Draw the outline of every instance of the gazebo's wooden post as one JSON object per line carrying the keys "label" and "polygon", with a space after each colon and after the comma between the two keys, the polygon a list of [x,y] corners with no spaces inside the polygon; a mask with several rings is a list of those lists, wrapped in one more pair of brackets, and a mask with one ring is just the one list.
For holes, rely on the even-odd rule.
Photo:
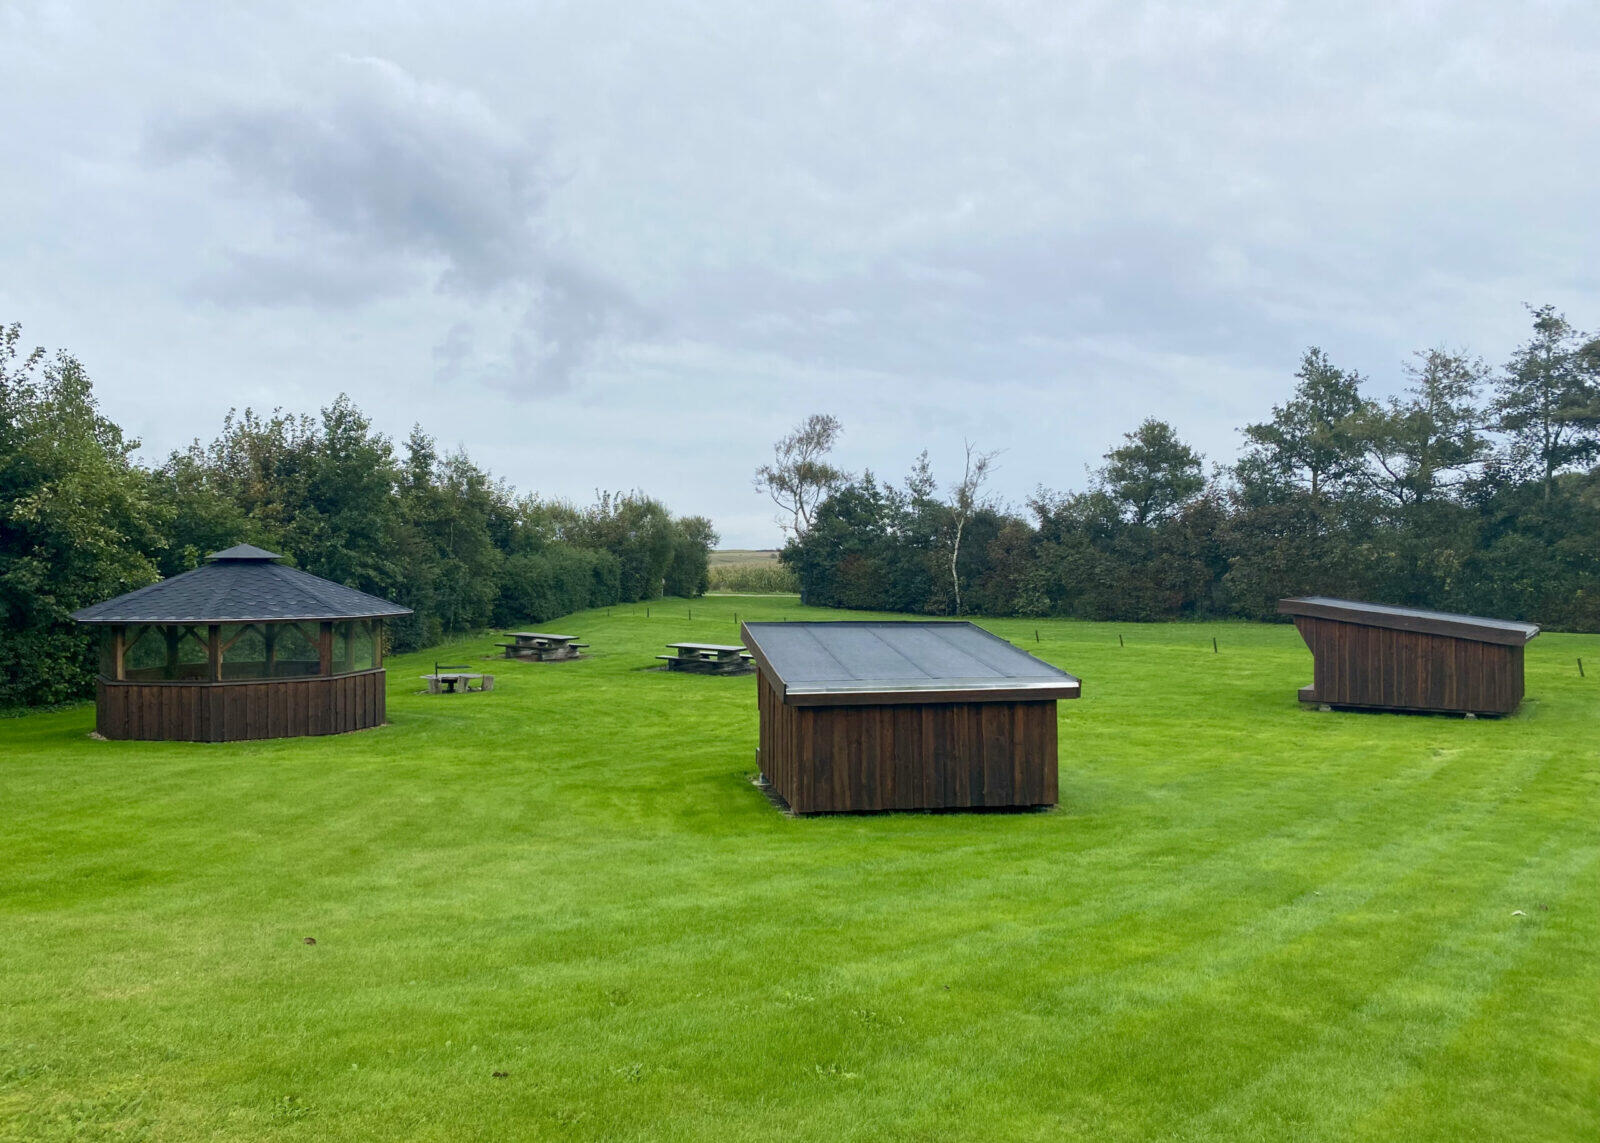
{"label": "gazebo's wooden post", "polygon": [[277,633],[279,625],[275,623],[265,623],[262,627],[262,631],[265,648],[265,677],[270,678],[274,677]]}
{"label": "gazebo's wooden post", "polygon": [[124,655],[126,640],[126,628],[120,625],[113,628],[113,678],[117,681],[123,681],[125,677]]}
{"label": "gazebo's wooden post", "polygon": [[319,675],[327,677],[332,675],[332,659],[333,625],[332,621],[325,621],[320,624],[319,651]]}
{"label": "gazebo's wooden post", "polygon": [[375,669],[383,667],[384,645],[384,631],[385,625],[383,619],[372,619],[371,624],[373,647],[373,663]]}
{"label": "gazebo's wooden post", "polygon": [[210,681],[215,682],[221,680],[221,658],[220,625],[211,623],[208,627],[208,674]]}

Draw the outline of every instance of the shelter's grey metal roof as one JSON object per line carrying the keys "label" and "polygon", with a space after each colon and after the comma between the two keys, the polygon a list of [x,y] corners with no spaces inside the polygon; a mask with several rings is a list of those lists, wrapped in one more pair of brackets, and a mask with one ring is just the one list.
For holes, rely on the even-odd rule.
{"label": "shelter's grey metal roof", "polygon": [[217,623],[394,617],[412,613],[407,609],[380,598],[275,562],[280,556],[243,543],[207,557],[211,561],[201,567],[73,613],[75,621],[93,624],[132,623]]}
{"label": "shelter's grey metal roof", "polygon": [[1313,596],[1281,599],[1278,605],[1278,612],[1351,623],[1510,645],[1522,645],[1540,633],[1540,628],[1535,624],[1436,611],[1346,600],[1328,597]]}
{"label": "shelter's grey metal roof", "polygon": [[786,703],[797,705],[873,703],[1006,701],[1077,698],[1082,684],[1075,677],[971,623],[962,621],[840,621],[834,622],[746,623],[742,628],[745,644]]}

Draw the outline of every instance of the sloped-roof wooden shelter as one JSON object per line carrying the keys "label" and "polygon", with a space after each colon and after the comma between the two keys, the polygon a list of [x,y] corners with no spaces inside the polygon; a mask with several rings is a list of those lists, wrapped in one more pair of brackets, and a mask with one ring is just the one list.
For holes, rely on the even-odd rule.
{"label": "sloped-roof wooden shelter", "polygon": [[97,685],[97,730],[108,739],[224,741],[338,733],[380,725],[385,719],[385,673],[382,667],[383,621],[411,612],[385,600],[281,564],[279,555],[244,543],[212,554],[201,567],[73,613],[73,619],[100,629],[100,669]]}
{"label": "sloped-roof wooden shelter", "polygon": [[1057,700],[1079,697],[1080,680],[969,622],[843,622],[744,623],[743,638],[758,667],[759,765],[764,777],[796,813],[1045,806],[1057,803]]}
{"label": "sloped-roof wooden shelter", "polygon": [[1298,692],[1302,702],[1329,706],[1445,713],[1506,714],[1516,711],[1524,692],[1524,645],[1541,630],[1534,624],[1315,596],[1279,600],[1278,611],[1290,615],[1314,656],[1314,682]]}

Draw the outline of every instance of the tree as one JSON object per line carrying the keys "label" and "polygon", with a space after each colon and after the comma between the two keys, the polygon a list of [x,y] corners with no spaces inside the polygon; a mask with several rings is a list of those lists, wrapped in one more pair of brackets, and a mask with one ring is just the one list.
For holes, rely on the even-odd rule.
{"label": "tree", "polygon": [[961,589],[959,566],[963,534],[981,505],[980,499],[983,486],[986,482],[998,452],[979,453],[972,442],[964,441],[964,468],[962,478],[951,490],[947,505],[950,513],[951,531],[949,569],[955,616],[961,614]]}
{"label": "tree", "polygon": [[296,506],[295,519],[286,533],[305,569],[313,573],[374,594],[388,595],[397,583],[397,570],[391,557],[399,518],[396,495],[401,479],[390,439],[372,429],[371,420],[357,408],[347,395],[341,393],[332,404],[321,411],[320,426],[311,433],[303,502]]}
{"label": "tree", "polygon": [[[1320,348],[1307,348],[1296,376],[1299,382],[1288,402],[1273,407],[1270,421],[1248,424],[1242,430],[1249,444],[1235,471],[1246,490],[1276,492],[1297,488],[1309,495],[1314,510],[1320,510],[1328,495],[1336,493],[1360,473],[1364,462],[1364,451],[1358,430],[1363,401],[1360,393],[1361,375],[1334,367]],[[1279,498],[1271,495],[1249,497],[1255,500]]]}
{"label": "tree", "polygon": [[1545,501],[1549,500],[1557,473],[1600,455],[1600,338],[1582,335],[1550,305],[1533,309],[1533,335],[1517,350],[1498,381],[1492,409],[1497,418],[1496,427],[1510,437],[1509,459],[1513,468],[1538,473]]}
{"label": "tree", "polygon": [[1125,435],[1124,444],[1104,455],[1108,464],[1101,470],[1101,477],[1110,495],[1124,506],[1135,525],[1146,526],[1168,519],[1204,490],[1203,457],[1180,440],[1171,425],[1150,417],[1133,432]]}
{"label": "tree", "polygon": [[718,544],[718,536],[710,520],[701,516],[678,517],[675,522],[672,557],[665,574],[665,593],[672,596],[696,597],[704,594],[709,587],[709,554]]}
{"label": "tree", "polygon": [[756,489],[767,494],[783,513],[777,520],[787,535],[800,539],[811,526],[817,505],[847,481],[849,475],[826,461],[842,432],[842,424],[835,416],[814,413],[774,445],[774,462],[758,467],[754,479]]}
{"label": "tree", "polygon": [[70,619],[71,611],[154,581],[158,571],[150,555],[161,546],[161,510],[151,501],[148,474],[130,460],[138,445],[99,412],[88,374],[77,359],[62,351],[47,362],[42,349],[19,358],[20,325],[0,328],[0,705],[64,701],[82,694],[93,684],[94,658],[91,643]]}
{"label": "tree", "polygon": [[629,493],[613,492],[597,493],[596,503],[582,514],[568,533],[579,545],[612,552],[619,560],[621,601],[631,602],[659,598],[663,592],[666,572],[673,560],[675,537],[672,516],[661,503],[635,490]]}
{"label": "tree", "polygon": [[906,543],[907,499],[891,486],[879,483],[870,471],[840,486],[817,506],[812,527],[802,536],[792,537],[779,557],[799,578],[803,600],[808,604],[874,610],[918,610],[925,595],[926,580],[919,574],[920,550]]}
{"label": "tree", "polygon": [[1371,404],[1361,418],[1368,454],[1374,466],[1369,475],[1372,486],[1399,507],[1427,502],[1456,491],[1471,471],[1489,457],[1491,443],[1481,434],[1487,417],[1477,397],[1489,374],[1483,361],[1439,348],[1416,354],[1405,369],[1412,382],[1402,397],[1392,398],[1382,406]]}

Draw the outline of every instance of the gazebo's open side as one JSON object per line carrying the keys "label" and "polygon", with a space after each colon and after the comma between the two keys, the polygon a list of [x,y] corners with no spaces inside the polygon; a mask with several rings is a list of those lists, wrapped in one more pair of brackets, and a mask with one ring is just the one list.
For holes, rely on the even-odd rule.
{"label": "gazebo's open side", "polygon": [[859,622],[744,623],[743,638],[758,667],[759,766],[766,780],[795,813],[1049,806],[1058,801],[1057,700],[1079,697],[1080,680],[968,622]]}
{"label": "gazebo's open side", "polygon": [[216,742],[341,733],[381,725],[385,720],[384,621],[410,610],[276,562],[282,557],[245,544],[210,555],[204,566],[75,613],[74,619],[100,629],[100,669],[97,684],[97,731],[106,738]]}

